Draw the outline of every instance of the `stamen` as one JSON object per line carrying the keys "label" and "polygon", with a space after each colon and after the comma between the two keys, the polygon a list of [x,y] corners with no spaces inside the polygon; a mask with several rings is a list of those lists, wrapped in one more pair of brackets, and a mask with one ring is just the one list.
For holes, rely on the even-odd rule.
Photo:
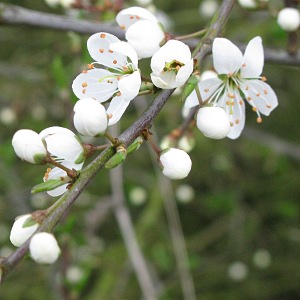
{"label": "stamen", "polygon": [[110,119],[114,116],[111,114],[106,115],[108,116],[108,119]]}
{"label": "stamen", "polygon": [[253,99],[251,97],[247,97],[247,100],[250,101]]}
{"label": "stamen", "polygon": [[100,54],[101,53],[104,53],[104,49],[99,49]]}
{"label": "stamen", "polygon": [[239,124],[240,120],[238,119],[236,119],[235,122],[237,124]]}
{"label": "stamen", "polygon": [[128,69],[128,67],[126,66],[122,66],[122,69],[125,71],[129,70]]}
{"label": "stamen", "polygon": [[113,50],[108,50],[109,53],[113,53]]}
{"label": "stamen", "polygon": [[114,59],[113,64],[117,64],[117,60],[115,60]]}
{"label": "stamen", "polygon": [[263,82],[267,81],[267,78],[264,76],[262,76],[261,79]]}
{"label": "stamen", "polygon": [[266,105],[267,108],[272,108],[272,106],[270,105]]}
{"label": "stamen", "polygon": [[257,107],[252,107],[252,110],[255,112],[257,112]]}
{"label": "stamen", "polygon": [[119,92],[115,95],[120,96],[121,96],[121,92]]}
{"label": "stamen", "polygon": [[239,104],[242,105],[243,103],[243,101],[241,100],[239,100]]}
{"label": "stamen", "polygon": [[136,15],[136,17],[135,15],[136,19],[138,19],[139,21],[140,17],[141,16]]}
{"label": "stamen", "polygon": [[228,93],[228,97],[233,99],[235,96],[232,94]]}
{"label": "stamen", "polygon": [[106,34],[102,33],[101,35],[100,33],[100,38],[105,38],[106,36]]}
{"label": "stamen", "polygon": [[87,74],[87,70],[83,70],[82,72],[83,74]]}
{"label": "stamen", "polygon": [[125,25],[121,25],[120,27],[123,31],[124,29],[125,31],[126,27]]}
{"label": "stamen", "polygon": [[87,82],[83,82],[82,85],[83,88],[87,87]]}
{"label": "stamen", "polygon": [[180,66],[178,64],[176,67],[177,72],[178,71],[180,70]]}
{"label": "stamen", "polygon": [[246,67],[246,63],[245,63],[241,65],[243,66],[241,67]]}
{"label": "stamen", "polygon": [[264,93],[266,96],[268,93],[268,92],[265,88]]}
{"label": "stamen", "polygon": [[86,93],[86,89],[83,89],[82,92],[84,95]]}
{"label": "stamen", "polygon": [[263,118],[259,117],[256,119],[257,123],[262,123],[262,119]]}
{"label": "stamen", "polygon": [[132,20],[134,19],[134,16],[130,16],[129,19]]}
{"label": "stamen", "polygon": [[245,88],[245,90],[249,90],[249,86],[247,85]]}
{"label": "stamen", "polygon": [[51,168],[47,168],[44,176],[44,180],[47,181],[49,177],[49,174],[52,169]]}
{"label": "stamen", "polygon": [[93,64],[89,64],[87,65],[88,69],[94,69],[94,65]]}
{"label": "stamen", "polygon": [[205,91],[203,92],[207,92],[205,93],[209,92],[209,89],[208,88],[203,90]]}
{"label": "stamen", "polygon": [[226,102],[226,105],[230,105],[230,101],[228,99]]}
{"label": "stamen", "polygon": [[261,97],[259,96],[262,94],[258,93],[256,95],[257,97]]}

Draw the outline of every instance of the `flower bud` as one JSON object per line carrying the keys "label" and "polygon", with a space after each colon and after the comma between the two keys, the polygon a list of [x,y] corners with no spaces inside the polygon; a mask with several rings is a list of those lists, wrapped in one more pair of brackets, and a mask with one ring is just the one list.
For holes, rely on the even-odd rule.
{"label": "flower bud", "polygon": [[220,139],[224,138],[229,134],[230,128],[230,122],[228,116],[223,108],[215,106],[213,107],[204,107],[200,108],[197,114],[197,126],[202,133],[207,137],[214,139]]}
{"label": "flower bud", "polygon": [[84,136],[95,136],[103,134],[106,130],[108,123],[108,118],[104,106],[95,100],[90,98],[85,98],[87,99],[82,99],[77,102],[74,107],[74,125],[78,132]]}
{"label": "flower bud", "polygon": [[285,8],[280,11],[277,17],[277,22],[281,28],[288,32],[295,31],[299,28],[300,22],[300,14],[298,10],[299,9],[287,7],[289,8]]}
{"label": "flower bud", "polygon": [[14,135],[12,140],[12,144],[15,152],[17,156],[24,160],[33,164],[41,164],[47,155],[47,151],[39,135],[35,132],[31,130],[27,129],[23,129],[17,131]]}
{"label": "flower bud", "polygon": [[29,248],[32,259],[38,263],[45,264],[51,264],[55,262],[59,256],[60,252],[60,249],[55,238],[52,234],[45,232],[42,232],[35,234],[31,239],[29,246]]}
{"label": "flower bud", "polygon": [[238,0],[239,4],[243,7],[247,9],[253,9],[257,8],[257,4],[255,0]]}
{"label": "flower bud", "polygon": [[170,148],[164,151],[163,151],[160,157],[160,161],[163,168],[162,171],[165,176],[171,179],[181,179],[187,177],[191,169],[192,163],[192,162],[188,154],[184,151],[179,149],[174,148]]}
{"label": "flower bud", "polygon": [[17,218],[16,219],[12,227],[10,235],[10,240],[13,245],[17,247],[19,247],[35,232],[39,225],[40,224],[36,223],[30,226],[26,226],[26,223],[31,219],[32,221],[32,217],[30,214],[26,214],[21,216]]}

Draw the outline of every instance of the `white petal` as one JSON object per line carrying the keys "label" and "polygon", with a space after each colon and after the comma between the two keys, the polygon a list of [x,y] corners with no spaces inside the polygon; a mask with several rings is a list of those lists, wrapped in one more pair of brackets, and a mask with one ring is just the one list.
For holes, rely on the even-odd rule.
{"label": "white petal", "polygon": [[241,77],[244,78],[255,78],[259,77],[262,72],[264,63],[264,55],[261,36],[260,38],[259,36],[251,40],[247,46],[247,47],[245,51],[243,64],[241,70]]}
{"label": "white petal", "polygon": [[53,156],[57,157],[57,158],[75,162],[82,154],[84,150],[81,144],[78,140],[76,136],[73,134],[73,136],[63,133],[58,133],[48,136],[45,140],[47,145],[47,149],[51,154]]}
{"label": "white petal", "polygon": [[42,138],[40,139],[44,139],[51,135],[59,133],[69,134],[70,136],[74,136],[75,134],[70,130],[66,128],[57,126],[54,126],[47,128],[40,132],[39,135]]}
{"label": "white petal", "polygon": [[108,125],[110,126],[118,122],[124,113],[130,102],[130,100],[125,100],[122,96],[118,96],[113,98],[107,110],[107,113],[109,117],[109,121]]}
{"label": "white petal", "polygon": [[116,20],[119,25],[122,29],[127,30],[129,26],[141,20],[148,20],[153,22],[157,22],[157,20],[155,16],[147,10],[143,8],[139,7],[130,7],[119,12],[117,16],[116,15]]}
{"label": "white petal", "polygon": [[139,91],[141,84],[141,79],[140,72],[138,71],[136,71],[131,74],[126,76],[124,76],[119,80],[118,87],[120,92],[124,99],[129,100],[131,100],[136,97],[139,92]]}
{"label": "white petal", "polygon": [[72,87],[74,93],[79,99],[86,98],[91,98],[95,99],[100,102],[106,101],[113,96],[117,89],[118,81],[115,75],[109,71],[104,69],[93,69],[86,72],[87,73],[82,73],[77,76],[73,82]]}
{"label": "white petal", "polygon": [[128,42],[136,51],[139,58],[145,58],[153,56],[160,48],[160,42],[166,37],[160,25],[156,22],[146,20],[142,20],[130,26],[127,31],[125,36]]}
{"label": "white petal", "polygon": [[241,89],[243,92],[248,103],[254,107],[255,107],[263,114],[267,116],[277,107],[278,103],[277,97],[275,93],[271,87],[267,84],[266,83],[259,80],[247,80],[244,84],[240,85]]}
{"label": "white petal", "polygon": [[131,45],[126,42],[122,41],[119,42],[115,43],[113,43],[110,45],[110,49],[116,52],[118,52],[130,58],[131,61],[136,68],[138,65],[138,58],[135,50]]}
{"label": "white petal", "polygon": [[239,70],[242,66],[243,58],[241,51],[231,42],[227,39],[223,38],[215,38],[213,42],[212,50],[213,56],[214,67],[218,74],[231,74]]}
{"label": "white petal", "polygon": [[203,101],[205,101],[210,98],[213,94],[223,83],[219,78],[209,78],[211,79],[204,80],[199,82],[200,95],[201,95]]}
{"label": "white petal", "polygon": [[199,105],[199,102],[195,89],[187,98],[184,104],[184,107],[187,108],[191,108],[195,106]]}
{"label": "white petal", "polygon": [[227,93],[224,93],[224,94],[218,102],[219,106],[224,108],[227,113],[229,117],[230,124],[231,126],[229,134],[226,136],[231,139],[235,139],[239,137],[244,127],[245,123],[245,105],[244,101],[240,98],[239,92],[231,91],[230,93],[234,95],[234,104],[232,105],[228,104],[228,98]]}
{"label": "white petal", "polygon": [[193,60],[191,59],[190,61],[186,62],[186,64],[180,68],[176,76],[176,87],[182,86],[188,79],[192,73],[193,71]]}
{"label": "white petal", "polygon": [[124,66],[126,66],[127,62],[126,56],[120,53],[112,51],[110,48],[110,44],[121,41],[116,37],[108,33],[102,32],[93,35],[88,39],[87,43],[87,47],[90,54],[93,59],[100,64],[110,68],[116,69],[116,68],[120,69]]}
{"label": "white petal", "polygon": [[154,73],[151,74],[151,79],[154,85],[160,88],[165,89],[170,89],[178,87],[176,83],[176,76],[175,72],[167,72],[165,73],[164,73],[159,76],[154,75]]}

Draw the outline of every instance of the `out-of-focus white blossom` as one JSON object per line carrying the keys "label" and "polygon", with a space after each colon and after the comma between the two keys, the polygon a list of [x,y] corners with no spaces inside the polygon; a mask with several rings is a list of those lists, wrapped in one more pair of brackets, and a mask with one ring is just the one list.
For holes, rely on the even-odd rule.
{"label": "out-of-focus white blossom", "polygon": [[0,111],[0,120],[4,125],[8,126],[14,123],[16,120],[17,119],[16,114],[14,110],[8,107],[4,108]]}
{"label": "out-of-focus white blossom", "polygon": [[261,269],[265,269],[265,268],[269,267],[272,261],[271,255],[269,251],[265,249],[259,249],[254,253],[253,258],[253,262],[256,266],[257,267]]}
{"label": "out-of-focus white blossom", "polygon": [[85,136],[91,136],[89,137],[101,135],[107,130],[108,120],[107,115],[104,106],[95,100],[90,98],[86,98],[80,100],[75,103],[74,110],[75,114],[73,119],[76,130],[81,134]]}
{"label": "out-of-focus white blossom", "polygon": [[32,237],[30,241],[29,248],[31,256],[32,259],[38,263],[43,264],[51,264],[55,262],[58,258],[61,252],[57,242],[55,238],[52,234],[45,232],[41,232],[36,234]]}
{"label": "out-of-focus white blossom", "polygon": [[245,280],[248,274],[248,268],[246,264],[242,262],[238,261],[234,262],[229,266],[227,271],[230,278],[231,279],[235,281],[241,281]]}
{"label": "out-of-focus white blossom", "polygon": [[13,147],[15,152],[17,156],[24,160],[33,164],[41,164],[47,155],[47,151],[45,146],[40,136],[35,132],[31,130],[27,129],[21,129],[16,132],[13,137],[12,142]]}
{"label": "out-of-focus white blossom", "polygon": [[39,225],[40,224],[36,223],[32,225],[27,227],[23,227],[24,223],[30,219],[31,218],[32,218],[30,214],[26,214],[21,216],[17,218],[16,219],[12,227],[10,235],[10,240],[13,245],[17,247],[19,247],[35,232]]}
{"label": "out-of-focus white blossom", "polygon": [[173,180],[182,179],[188,176],[192,166],[192,162],[188,154],[184,151],[180,149],[173,148],[169,148],[169,149],[164,150],[160,156],[160,161],[163,167],[162,171],[165,176]]}
{"label": "out-of-focus white blossom", "polygon": [[77,266],[70,266],[66,271],[66,278],[70,283],[75,284],[79,282],[80,282],[84,275],[84,273],[83,269]]}
{"label": "out-of-focus white blossom", "polygon": [[290,32],[295,31],[299,28],[300,24],[300,15],[299,10],[295,8],[288,7],[283,9],[279,12],[279,13],[277,17],[277,21],[280,27],[286,31]]}
{"label": "out-of-focus white blossom", "polygon": [[178,201],[183,203],[187,203],[191,201],[192,201],[195,196],[195,194],[194,190],[190,185],[186,184],[182,184],[178,186],[175,191],[175,194]]}
{"label": "out-of-focus white blossom", "polygon": [[144,204],[147,198],[147,193],[145,189],[145,188],[139,186],[135,186],[137,187],[132,188],[129,193],[129,198],[132,204],[136,205],[140,205]]}
{"label": "out-of-focus white blossom", "polygon": [[169,40],[166,44],[159,49],[153,56],[151,60],[151,67],[152,71],[151,75],[151,79],[154,85],[160,88],[165,89],[169,89],[176,88],[183,85],[188,79],[193,71],[193,61],[189,47],[180,41],[174,40]]}
{"label": "out-of-focus white blossom", "polygon": [[108,33],[101,32],[93,35],[87,40],[87,46],[89,53],[95,62],[91,64],[92,70],[84,71],[76,77],[72,85],[73,91],[79,99],[90,98],[96,99],[100,103],[105,102],[112,98],[107,111],[109,118],[109,125],[112,125],[119,121],[129,104],[131,100],[135,98],[139,92],[141,81],[140,72],[138,68],[138,58],[136,52],[132,46],[125,42],[120,41],[117,37]]}
{"label": "out-of-focus white blossom", "polygon": [[49,6],[54,7],[60,5],[64,7],[65,8],[70,8],[74,3],[75,5],[76,0],[45,0],[45,1]]}
{"label": "out-of-focus white blossom", "polygon": [[243,7],[247,9],[253,9],[257,8],[257,2],[254,0],[238,0],[239,4]]}
{"label": "out-of-focus white blossom", "polygon": [[197,114],[197,126],[202,133],[207,137],[214,139],[220,139],[225,138],[228,134],[230,130],[230,123],[229,118],[227,114],[223,108],[217,106],[209,107],[201,107]]}
{"label": "out-of-focus white blossom", "polygon": [[206,18],[210,18],[214,15],[217,10],[219,6],[219,4],[214,0],[204,0],[203,2],[202,0],[199,6],[199,14],[204,17]]}

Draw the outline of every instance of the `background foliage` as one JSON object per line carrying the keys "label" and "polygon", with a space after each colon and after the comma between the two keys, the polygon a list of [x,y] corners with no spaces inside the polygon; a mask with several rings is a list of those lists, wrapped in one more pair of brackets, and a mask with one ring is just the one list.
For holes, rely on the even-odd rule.
{"label": "background foliage", "polygon": [[[195,193],[191,201],[183,202],[175,195],[189,255],[189,263],[194,280],[197,296],[202,299],[297,299],[300,295],[299,283],[300,277],[300,231],[299,214],[300,186],[299,161],[300,157],[299,90],[300,75],[299,68],[265,64],[264,74],[277,94],[280,105],[261,125],[255,122],[256,116],[248,107],[246,129],[238,140],[232,141],[228,139],[216,141],[205,138],[195,129],[196,145],[190,154],[193,161],[193,168],[187,180],[171,182],[175,193],[182,184],[189,184]],[[9,240],[9,232],[14,219],[18,215],[50,206],[53,199],[43,194],[31,196],[30,188],[41,181],[46,167],[30,165],[20,161],[13,152],[11,139],[15,131],[21,128],[28,128],[38,131],[50,126],[57,125],[72,128],[72,114],[73,104],[76,100],[71,89],[71,82],[90,59],[86,49],[87,36],[81,36],[71,32],[60,32],[23,26],[0,26],[0,33],[0,165],[0,256],[6,256],[14,249]],[[63,251],[60,261],[52,267],[38,265],[29,259],[25,259],[0,287],[0,299],[57,299],[69,297],[84,299],[140,299],[140,291],[111,208],[109,179],[107,171],[102,171],[76,202],[65,221],[58,226],[55,232]],[[139,151],[132,154],[124,164],[126,198],[141,247],[150,266],[151,271],[162,291],[161,299],[182,299],[162,196],[147,148],[144,144]],[[233,41],[246,43],[253,37],[259,35],[263,38],[264,46],[271,48],[284,48],[286,44],[286,35],[276,23],[275,12],[266,10],[248,11],[236,5],[223,35]],[[199,1],[153,1],[157,7],[168,15],[173,22],[171,31],[181,35],[202,29],[209,19],[199,13]],[[160,139],[182,122],[181,110],[182,106],[178,97],[173,96],[154,123]],[[50,8],[42,1],[14,1],[5,2],[36,10],[60,14],[66,13],[60,8]],[[145,202],[138,204],[130,197],[135,187],[143,187],[147,193]],[[138,116],[133,104],[126,113],[121,124],[123,130]],[[282,8],[282,1],[274,1],[274,7]],[[101,17],[107,19],[115,17],[110,13]],[[153,95],[146,98],[148,104],[152,101]],[[133,5],[134,1],[126,1],[126,5]],[[92,17],[82,12],[82,18]]]}

